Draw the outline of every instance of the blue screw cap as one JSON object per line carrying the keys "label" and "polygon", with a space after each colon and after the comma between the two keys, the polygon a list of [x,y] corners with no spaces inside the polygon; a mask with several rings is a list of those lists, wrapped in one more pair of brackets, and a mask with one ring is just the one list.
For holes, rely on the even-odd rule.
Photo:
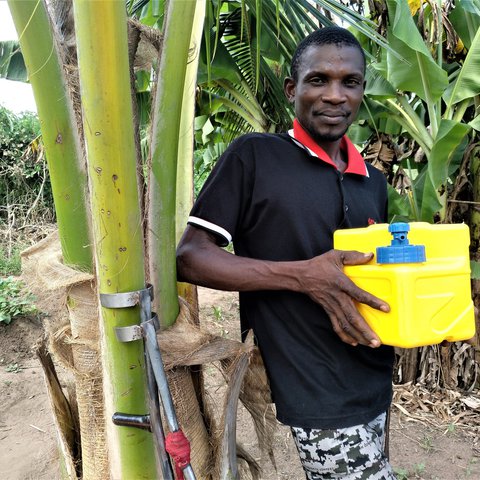
{"label": "blue screw cap", "polygon": [[409,223],[397,222],[389,225],[388,230],[392,235],[393,238],[390,246],[377,247],[376,251],[377,263],[382,264],[415,263],[426,262],[425,245],[410,245],[408,238],[408,232],[410,229]]}

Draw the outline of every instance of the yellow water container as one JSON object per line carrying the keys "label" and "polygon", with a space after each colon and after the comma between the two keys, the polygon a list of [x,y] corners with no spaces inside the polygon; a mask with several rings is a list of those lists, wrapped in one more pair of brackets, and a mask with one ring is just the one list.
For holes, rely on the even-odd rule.
{"label": "yellow water container", "polygon": [[358,286],[388,303],[391,309],[388,314],[362,304],[356,304],[359,311],[384,344],[407,348],[436,344],[446,340],[450,342],[469,339],[475,335],[475,316],[471,295],[469,249],[470,240],[468,227],[464,224],[434,225],[422,222],[377,224],[363,228],[339,230],[334,233],[334,248],[341,250],[355,250],[375,253],[374,258],[366,265],[344,267],[345,274]]}

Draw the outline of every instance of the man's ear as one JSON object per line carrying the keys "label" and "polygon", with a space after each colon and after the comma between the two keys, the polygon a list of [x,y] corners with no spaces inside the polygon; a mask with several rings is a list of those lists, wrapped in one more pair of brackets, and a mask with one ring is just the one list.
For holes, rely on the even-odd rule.
{"label": "man's ear", "polygon": [[293,103],[295,99],[295,86],[296,88],[295,81],[290,77],[286,77],[284,81],[284,92],[287,99],[290,103]]}

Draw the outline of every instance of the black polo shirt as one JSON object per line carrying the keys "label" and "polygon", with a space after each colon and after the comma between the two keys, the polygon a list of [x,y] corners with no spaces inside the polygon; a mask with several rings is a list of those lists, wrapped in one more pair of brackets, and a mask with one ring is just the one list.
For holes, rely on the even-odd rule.
{"label": "black polo shirt", "polygon": [[[279,261],[305,260],[333,249],[333,233],[338,228],[360,227],[385,221],[387,200],[386,183],[383,175],[369,164],[365,164],[352,144],[345,137],[342,144],[349,156],[348,168],[343,174],[338,171],[325,153],[295,124],[295,133],[275,134],[248,134],[233,142],[218,162],[204,186],[191,212],[189,224],[213,232],[223,247],[233,240],[236,255],[260,259]],[[306,295],[289,291],[240,292],[240,309],[242,334],[252,327],[264,360],[279,420],[286,425],[308,428],[342,428],[368,422],[387,409],[391,399],[393,348],[384,346],[377,349],[361,346],[353,347],[343,343],[335,333],[325,310]]]}

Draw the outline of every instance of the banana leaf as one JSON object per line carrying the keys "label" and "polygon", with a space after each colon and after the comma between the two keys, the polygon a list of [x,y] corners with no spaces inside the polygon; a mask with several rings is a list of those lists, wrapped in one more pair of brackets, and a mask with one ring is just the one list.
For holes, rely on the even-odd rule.
{"label": "banana leaf", "polygon": [[458,6],[456,3],[456,9],[460,7],[466,11],[470,13],[473,13],[477,15],[480,15],[480,1],[478,0],[458,0]]}
{"label": "banana leaf", "polygon": [[480,84],[478,76],[480,69],[480,30],[478,30],[474,38],[470,48],[458,75],[455,81],[451,83],[445,92],[443,97],[447,105],[447,112],[450,111],[453,105],[465,99],[474,97],[480,94]]}
{"label": "banana leaf", "polygon": [[401,195],[389,184],[387,185],[388,201],[388,218],[390,222],[397,221],[408,221],[416,219],[413,214],[406,195]]}
{"label": "banana leaf", "polygon": [[372,64],[367,66],[366,75],[366,82],[365,95],[369,97],[373,97],[379,99],[394,98],[396,94],[396,91],[394,87],[387,79],[384,72],[379,69],[379,64]]}
{"label": "banana leaf", "polygon": [[389,51],[387,55],[388,69],[388,79],[396,89],[415,93],[424,100],[432,103],[437,101],[448,86],[447,72],[438,66],[425,44],[412,17],[406,0],[387,0],[389,15],[391,26],[388,37],[390,47],[404,57],[405,61],[401,60]]}
{"label": "banana leaf", "polygon": [[[214,59],[210,59],[210,64],[208,68],[208,54],[205,42],[202,43],[202,44],[197,77],[197,83],[203,85],[219,79],[224,79],[233,82],[240,82],[241,78],[241,74],[237,65],[222,42],[220,42],[217,46]],[[210,41],[214,40],[214,34],[210,34]]]}
{"label": "banana leaf", "polygon": [[413,188],[414,192],[414,197],[416,201],[415,208],[419,213],[415,216],[415,221],[425,221],[433,224],[435,214],[442,210],[444,207],[444,197],[440,196],[438,191],[433,184],[427,167],[425,167],[415,180]]}
{"label": "banana leaf", "polygon": [[450,12],[448,17],[454,27],[456,32],[459,36],[464,46],[468,49],[470,48],[473,39],[477,31],[480,27],[480,0],[458,0],[456,3],[455,8]]}
{"label": "banana leaf", "polygon": [[449,174],[449,168],[453,155],[461,143],[465,136],[471,129],[469,125],[449,120],[442,119],[440,124],[438,133],[429,156],[428,167],[430,178],[434,187],[438,188],[442,185],[446,184]]}
{"label": "banana leaf", "polygon": [[480,262],[471,260],[470,264],[471,274],[471,278],[477,280],[479,280],[480,278]]}
{"label": "banana leaf", "polygon": [[[439,213],[441,218],[443,218],[446,199],[445,190],[440,188],[447,184],[449,176],[458,169],[458,160],[462,153],[466,145],[464,141],[466,135],[470,130],[470,126],[460,123],[448,120],[442,120],[440,124],[438,133],[431,151],[429,155],[429,160],[427,164],[420,172],[413,182],[417,209],[420,213],[417,220],[433,222],[435,215]],[[444,193],[440,194],[441,189]]]}
{"label": "banana leaf", "polygon": [[477,131],[480,132],[480,115],[478,115],[470,122],[469,123],[470,126]]}

